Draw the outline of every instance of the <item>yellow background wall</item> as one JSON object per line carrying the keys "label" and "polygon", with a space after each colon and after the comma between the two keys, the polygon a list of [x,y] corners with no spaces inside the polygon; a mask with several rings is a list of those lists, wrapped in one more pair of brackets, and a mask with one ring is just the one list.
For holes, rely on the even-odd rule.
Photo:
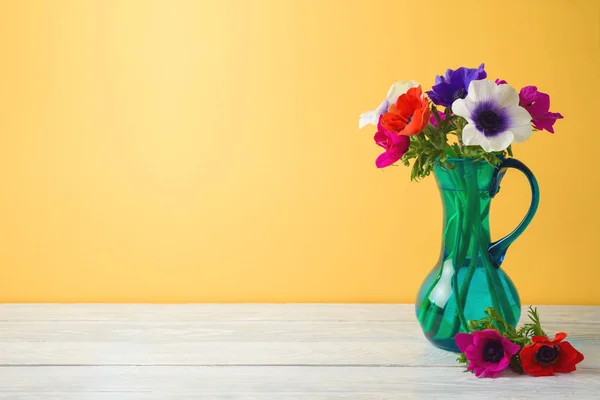
{"label": "yellow background wall", "polygon": [[[486,65],[490,78],[503,77],[517,88],[531,83],[552,95],[552,110],[565,114],[554,135],[538,131],[529,142],[515,147],[516,155],[536,173],[542,190],[540,209],[530,228],[510,249],[504,266],[519,287],[524,303],[600,304],[599,241],[600,236],[597,99],[600,92],[600,0],[415,1],[401,0],[48,0],[0,1],[0,302],[412,302],[420,283],[438,258],[441,230],[441,205],[433,179],[410,184],[408,168],[376,169],[373,163],[379,151],[373,142],[373,129],[357,130],[357,115],[379,104],[394,80],[416,79],[429,89],[435,76],[449,67]],[[508,175],[492,210],[493,235],[498,238],[516,226],[528,206],[528,188],[524,178],[515,172]]]}

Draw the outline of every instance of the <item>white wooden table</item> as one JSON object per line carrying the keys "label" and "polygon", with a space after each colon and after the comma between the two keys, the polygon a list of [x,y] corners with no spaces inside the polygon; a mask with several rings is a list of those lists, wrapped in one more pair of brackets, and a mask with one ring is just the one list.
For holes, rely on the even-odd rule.
{"label": "white wooden table", "polygon": [[537,378],[507,374],[497,379],[477,379],[455,363],[456,355],[434,348],[424,338],[416,321],[413,305],[373,305],[289,304],[285,305],[0,305],[0,399],[22,400],[71,399],[100,400],[145,399],[255,399],[260,400],[309,399],[480,399],[486,398],[501,399],[535,398],[554,399],[600,399],[600,307],[541,306],[539,310],[547,332],[566,331],[572,344],[586,356],[575,373],[545,378]]}

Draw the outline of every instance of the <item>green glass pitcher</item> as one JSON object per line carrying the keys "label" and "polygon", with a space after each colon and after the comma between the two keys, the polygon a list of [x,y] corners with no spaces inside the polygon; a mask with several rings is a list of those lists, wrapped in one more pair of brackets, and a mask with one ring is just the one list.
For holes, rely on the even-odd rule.
{"label": "green glass pitcher", "polygon": [[[453,337],[460,332],[467,332],[467,321],[484,318],[484,307],[494,307],[511,325],[516,326],[520,316],[521,305],[517,290],[509,277],[500,267],[510,244],[520,236],[533,218],[539,204],[539,191],[537,182],[531,171],[521,162],[513,158],[506,158],[497,168],[484,161],[475,161],[471,159],[450,159],[452,168],[444,168],[436,164],[434,172],[442,200],[444,212],[442,246],[439,261],[425,279],[417,295],[416,308],[417,319],[427,339],[436,346],[451,351],[458,352]],[[490,200],[499,192],[501,179],[509,168],[515,168],[524,173],[528,179],[532,190],[532,201],[526,216],[513,232],[496,242],[491,242],[489,220]]]}

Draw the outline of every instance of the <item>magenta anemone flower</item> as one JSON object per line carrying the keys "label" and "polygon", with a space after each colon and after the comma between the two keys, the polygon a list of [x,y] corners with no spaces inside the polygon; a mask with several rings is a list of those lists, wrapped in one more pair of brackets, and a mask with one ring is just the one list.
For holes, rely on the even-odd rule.
{"label": "magenta anemone flower", "polygon": [[474,372],[477,377],[487,377],[494,378],[509,365],[511,357],[520,350],[520,346],[513,343],[501,335],[498,331],[490,329],[479,331],[475,331],[471,334],[464,333],[460,333],[455,336],[455,342],[460,351],[465,354],[469,364],[467,369]]}
{"label": "magenta anemone flower", "polygon": [[[429,122],[437,128],[438,128],[437,120],[432,111],[431,116]],[[438,111],[437,111],[440,121],[444,121],[446,117],[446,115],[444,112]]]}
{"label": "magenta anemone flower", "polygon": [[377,168],[383,168],[393,164],[402,158],[403,155],[408,151],[410,144],[410,137],[405,135],[399,135],[382,127],[381,121],[383,118],[382,114],[379,119],[378,130],[374,136],[375,143],[385,150],[376,160],[376,164]]}
{"label": "magenta anemone flower", "polygon": [[532,123],[535,128],[539,130],[545,130],[554,134],[553,126],[557,119],[561,119],[564,117],[559,113],[549,112],[550,104],[550,98],[548,94],[541,92],[539,92],[536,86],[526,86],[520,90],[519,96],[520,98],[520,105],[528,111],[532,118]]}

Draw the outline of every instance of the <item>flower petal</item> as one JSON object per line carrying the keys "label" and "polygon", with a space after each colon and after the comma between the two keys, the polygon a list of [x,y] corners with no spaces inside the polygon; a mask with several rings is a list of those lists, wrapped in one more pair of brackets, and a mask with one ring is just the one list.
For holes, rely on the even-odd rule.
{"label": "flower petal", "polygon": [[524,108],[520,106],[516,105],[507,108],[504,110],[510,121],[508,126],[523,125],[530,125],[532,118],[528,111]]}
{"label": "flower petal", "polygon": [[524,142],[530,138],[532,134],[532,130],[531,125],[523,125],[519,126],[514,126],[509,128],[511,133],[513,133],[514,137],[514,142],[516,143],[520,143]]}
{"label": "flower petal", "polygon": [[477,102],[493,101],[495,102],[497,98],[497,91],[499,86],[495,84],[495,82],[488,80],[473,80],[469,85],[468,93],[467,98],[472,101]]}
{"label": "flower petal", "polygon": [[451,84],[447,82],[443,82],[433,86],[431,91],[427,91],[427,94],[432,102],[435,104],[447,107],[450,106],[453,98],[454,90],[455,90]]}
{"label": "flower petal", "polygon": [[464,144],[470,146],[481,145],[481,144],[485,137],[481,132],[477,130],[474,124],[470,123],[463,128],[462,137]]}
{"label": "flower petal", "polygon": [[358,125],[359,129],[361,129],[370,124],[373,124],[373,120],[375,115],[375,110],[371,110],[373,111],[368,111],[360,115],[359,119],[359,123]]}
{"label": "flower petal", "polygon": [[387,151],[383,153],[376,159],[376,167],[379,168],[384,168],[398,161],[401,157],[402,156],[392,152]]}
{"label": "flower petal", "polygon": [[388,150],[390,146],[389,141],[387,136],[384,132],[379,130],[375,133],[374,138],[375,143],[385,149]]}
{"label": "flower petal", "polygon": [[489,136],[479,135],[482,136],[480,145],[486,152],[501,151],[505,150],[514,140],[514,134],[510,131],[506,131],[493,136]]}
{"label": "flower petal", "polygon": [[555,343],[562,342],[567,336],[567,334],[563,332],[558,332],[557,334],[556,332],[554,339],[551,340],[551,342]]}
{"label": "flower petal", "polygon": [[455,115],[460,116],[464,118],[470,117],[471,114],[467,106],[466,101],[465,99],[458,99],[453,102],[452,107],[452,111]]}
{"label": "flower petal", "polygon": [[539,105],[545,108],[546,112],[549,108],[549,96],[539,96],[540,92],[538,92],[537,86],[530,86],[526,86],[521,89],[519,93],[521,102],[522,106],[523,105],[540,101]]}
{"label": "flower petal", "polygon": [[382,114],[386,113],[390,104],[386,99],[374,110],[368,111],[360,115],[359,120],[359,130],[370,124],[377,126],[379,119]]}
{"label": "flower petal", "polygon": [[505,352],[508,357],[509,357],[517,353],[521,348],[522,347],[518,345],[503,337],[501,340],[502,345]]}
{"label": "flower petal", "polygon": [[494,84],[496,87],[496,103],[499,107],[504,108],[515,106],[519,106],[519,95],[514,88],[507,84],[498,85]]}
{"label": "flower petal", "polygon": [[461,353],[465,352],[468,346],[473,344],[473,337],[471,334],[465,333],[458,333],[455,337],[455,341],[457,346]]}
{"label": "flower petal", "polygon": [[584,359],[583,355],[578,351],[568,342],[560,342],[556,344],[559,346],[559,357],[557,361],[553,366],[554,370],[557,372],[564,372],[562,373],[571,372],[576,370],[576,364],[580,362]]}
{"label": "flower petal", "polygon": [[486,376],[490,377],[494,377],[500,372],[507,368],[510,362],[510,357],[509,357],[504,356],[496,365],[492,367],[487,368]]}
{"label": "flower petal", "polygon": [[418,134],[424,130],[425,126],[429,123],[430,117],[430,111],[428,105],[425,103],[421,109],[415,111],[410,122],[401,133],[402,135],[406,135],[410,136]]}
{"label": "flower petal", "polygon": [[406,124],[406,119],[398,114],[390,112],[383,115],[381,119],[381,126],[386,130],[396,132],[401,130],[405,128]]}
{"label": "flower petal", "polygon": [[475,108],[475,104],[467,98],[465,99],[458,99],[454,101],[451,107],[453,113],[466,119],[469,123],[473,123],[472,117],[471,119],[472,112]]}
{"label": "flower petal", "polygon": [[541,336],[534,336],[532,337],[532,341],[534,344],[546,342],[549,342],[549,338],[547,336],[543,336],[539,335]]}
{"label": "flower petal", "polygon": [[530,375],[538,377],[541,376],[553,376],[555,375],[553,366],[540,366],[542,367],[534,372],[529,372]]}
{"label": "flower petal", "polygon": [[496,378],[497,376],[501,371],[492,371],[488,369],[488,370],[485,371],[485,377],[490,378]]}
{"label": "flower petal", "polygon": [[386,94],[386,99],[390,104],[394,104],[400,96],[406,93],[410,88],[419,86],[420,84],[412,79],[408,81],[399,81],[393,84],[390,88],[387,95]]}
{"label": "flower petal", "polygon": [[404,95],[400,96],[394,106],[389,109],[394,113],[400,115],[406,120],[412,115],[414,111],[418,106],[419,100],[418,100],[422,93],[420,87],[416,88],[412,88]]}
{"label": "flower petal", "polygon": [[[477,346],[474,341],[474,344],[467,347],[465,351],[465,355],[469,362],[475,366],[473,367],[479,367],[483,366],[486,362],[483,358],[483,346],[481,347]],[[474,339],[475,341],[475,336]]]}
{"label": "flower petal", "polygon": [[410,138],[407,136],[401,135],[389,134],[392,135],[391,141],[392,140],[393,145],[391,150],[397,153],[402,157],[409,149],[410,145]]}
{"label": "flower petal", "polygon": [[549,132],[554,133],[553,125],[555,124],[556,120],[564,118],[560,113],[547,112],[542,116],[537,116],[532,122],[535,128],[539,130],[546,130]]}
{"label": "flower petal", "polygon": [[533,345],[528,345],[521,350],[520,355],[521,364],[525,372],[529,373],[530,371],[534,371],[539,369],[539,364],[535,360],[535,353]]}
{"label": "flower petal", "polygon": [[502,337],[499,332],[493,329],[483,329],[485,330],[477,331],[473,331],[473,342],[474,346],[480,347],[482,349],[489,340],[501,340]]}

